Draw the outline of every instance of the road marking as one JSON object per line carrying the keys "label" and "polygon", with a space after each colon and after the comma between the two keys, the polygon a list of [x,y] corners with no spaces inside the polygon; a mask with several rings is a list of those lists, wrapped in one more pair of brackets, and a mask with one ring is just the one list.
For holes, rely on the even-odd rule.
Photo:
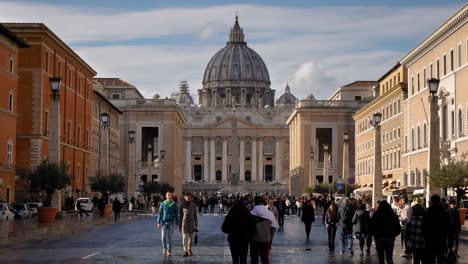
{"label": "road marking", "polygon": [[13,247],[2,249],[1,248],[0,252],[7,251],[13,249],[24,247],[28,246],[30,244],[24,244],[26,245],[21,245]]}
{"label": "road marking", "polygon": [[83,259],[88,259],[97,255],[101,253],[100,252],[96,252],[94,253],[89,255],[82,258]]}

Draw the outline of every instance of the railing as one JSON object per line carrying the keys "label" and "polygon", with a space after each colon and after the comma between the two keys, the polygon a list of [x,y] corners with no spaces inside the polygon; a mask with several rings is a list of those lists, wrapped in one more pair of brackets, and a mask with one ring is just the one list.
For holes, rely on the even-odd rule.
{"label": "railing", "polygon": [[161,163],[159,162],[138,162],[138,168],[160,168]]}
{"label": "railing", "polygon": [[149,107],[147,108],[154,107],[165,107],[176,106],[176,101],[172,99],[134,99],[130,100],[113,100],[114,105],[115,105],[119,107]]}
{"label": "railing", "polygon": [[345,108],[347,107],[360,108],[364,106],[369,102],[367,101],[345,101],[323,100],[309,100],[305,99],[307,100],[300,100],[297,105],[298,108]]}

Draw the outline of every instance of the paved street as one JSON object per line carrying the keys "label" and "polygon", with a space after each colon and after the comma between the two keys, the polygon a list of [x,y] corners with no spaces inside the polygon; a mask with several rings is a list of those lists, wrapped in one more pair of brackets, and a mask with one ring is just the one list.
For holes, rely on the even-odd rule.
{"label": "paved street", "polygon": [[[10,245],[0,249],[0,259],[2,263],[75,263],[195,263],[230,263],[230,254],[225,235],[219,230],[224,217],[219,215],[201,215],[200,220],[199,244],[193,247],[194,256],[187,258],[182,258],[181,239],[180,233],[176,232],[174,242],[175,246],[172,257],[162,257],[161,252],[160,232],[156,230],[154,218],[148,217],[124,223],[117,223],[112,225],[97,227],[85,233],[46,239],[20,244]],[[333,253],[329,253],[327,247],[325,228],[319,222],[313,225],[311,242],[306,242],[302,224],[296,216],[286,216],[284,231],[276,232],[271,255],[271,263],[376,263],[376,258],[374,250],[372,256],[361,259],[358,255],[351,257],[350,255],[340,256],[338,249]],[[410,261],[400,257],[401,251],[395,253],[395,263],[410,263]],[[468,259],[464,255],[462,259]]]}

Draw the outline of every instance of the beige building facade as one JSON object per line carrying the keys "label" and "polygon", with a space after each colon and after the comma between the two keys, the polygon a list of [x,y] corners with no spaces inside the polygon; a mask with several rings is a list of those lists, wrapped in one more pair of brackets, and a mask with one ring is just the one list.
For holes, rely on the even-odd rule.
{"label": "beige building facade", "polygon": [[468,5],[465,5],[443,24],[405,56],[400,62],[408,68],[408,97],[404,103],[404,135],[407,139],[403,156],[403,167],[409,186],[425,187],[430,170],[428,162],[429,119],[429,93],[427,85],[427,79],[436,78],[440,80],[438,95],[438,114],[440,118],[440,161],[445,164],[452,160],[465,159],[468,149],[468,93],[465,88],[468,82]]}
{"label": "beige building facade", "polygon": [[371,187],[373,183],[374,158],[375,140],[375,131],[374,127],[371,123],[374,113],[382,113],[382,120],[380,124],[381,133],[382,169],[383,187],[387,190],[396,190],[407,186],[403,173],[402,155],[404,150],[403,121],[403,102],[407,96],[407,81],[406,68],[398,63],[378,80],[378,85],[374,86],[374,91],[376,98],[356,113],[353,117],[355,124],[356,139],[355,146],[356,182],[360,187]]}
{"label": "beige building facade", "polygon": [[[355,126],[352,116],[368,102],[357,96],[372,95],[372,87],[377,83],[370,81],[358,81],[339,88],[328,100],[316,100],[312,99],[300,100],[287,121],[290,135],[290,161],[289,192],[294,195],[301,195],[307,186],[312,188],[321,183],[334,183],[338,181],[347,181],[355,176],[354,141],[354,132]],[[335,100],[345,94],[347,98],[354,98],[354,100]],[[348,143],[345,143],[345,132],[349,135]],[[356,89],[356,95],[351,92]]]}

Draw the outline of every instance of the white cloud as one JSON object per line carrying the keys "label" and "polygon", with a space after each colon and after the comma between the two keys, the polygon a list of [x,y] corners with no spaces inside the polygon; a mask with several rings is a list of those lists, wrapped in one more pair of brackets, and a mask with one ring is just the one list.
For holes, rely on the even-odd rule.
{"label": "white cloud", "polygon": [[[87,8],[15,2],[0,2],[0,17],[2,21],[43,22],[74,49],[98,72],[100,77],[121,77],[136,85],[146,97],[157,93],[166,96],[177,89],[179,80],[188,80],[194,95],[200,87],[206,65],[215,52],[224,47],[230,28],[234,21],[234,11],[239,11],[239,21],[244,30],[248,45],[256,50],[265,61],[269,70],[273,88],[278,96],[283,92],[285,83],[289,81],[293,93],[301,99],[312,92],[317,98],[325,98],[339,86],[356,80],[377,79],[403,55],[401,43],[412,43],[410,49],[431,32],[454,12],[457,7],[448,5],[444,7],[374,7],[324,7],[302,8],[249,5],[231,5],[196,8],[169,8],[132,11],[96,8]],[[95,46],[95,42],[110,43],[103,46]]]}

